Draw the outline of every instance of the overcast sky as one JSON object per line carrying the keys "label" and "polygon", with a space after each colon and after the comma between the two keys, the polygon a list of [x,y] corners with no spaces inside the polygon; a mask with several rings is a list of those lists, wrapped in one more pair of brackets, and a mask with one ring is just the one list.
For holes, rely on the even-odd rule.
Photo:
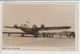
{"label": "overcast sky", "polygon": [[[77,4],[75,3],[25,3],[27,2],[23,3],[17,3],[13,2],[13,3],[8,2],[4,2],[2,7],[2,9],[3,7],[2,12],[3,26],[9,25],[13,26],[12,25],[16,24],[20,25],[23,24],[29,24],[27,25],[31,27],[33,24],[37,24],[35,25],[40,26],[42,24],[44,24],[46,26],[71,26],[72,28],[70,29],[75,30],[77,15]],[[26,21],[29,21],[31,23],[26,23]]]}

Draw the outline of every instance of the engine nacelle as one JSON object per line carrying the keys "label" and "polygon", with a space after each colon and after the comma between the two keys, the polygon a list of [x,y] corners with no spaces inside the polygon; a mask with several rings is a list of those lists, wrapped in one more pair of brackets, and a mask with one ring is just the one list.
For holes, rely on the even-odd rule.
{"label": "engine nacelle", "polygon": [[19,28],[18,25],[14,25],[14,28]]}
{"label": "engine nacelle", "polygon": [[44,24],[41,24],[41,28],[44,29],[45,29],[45,28]]}

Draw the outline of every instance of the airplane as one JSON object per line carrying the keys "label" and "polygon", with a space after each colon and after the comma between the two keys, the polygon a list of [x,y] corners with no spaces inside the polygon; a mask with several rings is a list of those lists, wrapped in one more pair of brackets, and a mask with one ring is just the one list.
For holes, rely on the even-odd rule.
{"label": "airplane", "polygon": [[45,27],[44,24],[41,24],[41,27],[37,27],[35,24],[31,27],[33,28],[28,27],[25,23],[24,25],[19,25],[21,26],[16,25],[12,26],[4,26],[2,27],[9,28],[21,29],[23,32],[1,32],[4,34],[8,34],[10,37],[10,34],[22,34],[22,37],[24,37],[24,34],[30,34],[35,36],[35,38],[37,38],[39,34],[39,31],[50,30],[56,30],[69,29],[72,27],[70,26],[64,26],[52,27]]}

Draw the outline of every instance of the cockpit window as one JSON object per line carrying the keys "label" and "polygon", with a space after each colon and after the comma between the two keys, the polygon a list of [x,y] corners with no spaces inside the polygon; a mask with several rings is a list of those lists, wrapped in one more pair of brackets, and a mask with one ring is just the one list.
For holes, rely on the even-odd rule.
{"label": "cockpit window", "polygon": [[25,23],[24,26],[27,26]]}

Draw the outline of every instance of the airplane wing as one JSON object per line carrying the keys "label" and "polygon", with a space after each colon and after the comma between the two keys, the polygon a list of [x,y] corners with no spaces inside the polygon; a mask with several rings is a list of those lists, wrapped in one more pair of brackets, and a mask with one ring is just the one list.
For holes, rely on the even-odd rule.
{"label": "airplane wing", "polygon": [[4,34],[26,34],[26,32],[1,32]]}
{"label": "airplane wing", "polygon": [[66,29],[70,29],[72,27],[68,26],[61,26],[57,27],[47,27],[43,28],[39,28],[37,29],[41,31],[44,30],[59,30]]}
{"label": "airplane wing", "polygon": [[15,28],[12,26],[4,26],[2,27],[9,28]]}
{"label": "airplane wing", "polygon": [[26,34],[28,33],[22,32],[1,32],[4,34],[8,34],[9,37],[11,33],[12,34],[21,34],[23,37],[25,33]]}
{"label": "airplane wing", "polygon": [[16,25],[12,26],[4,26],[2,27],[9,28],[14,28],[18,29],[20,28]]}

